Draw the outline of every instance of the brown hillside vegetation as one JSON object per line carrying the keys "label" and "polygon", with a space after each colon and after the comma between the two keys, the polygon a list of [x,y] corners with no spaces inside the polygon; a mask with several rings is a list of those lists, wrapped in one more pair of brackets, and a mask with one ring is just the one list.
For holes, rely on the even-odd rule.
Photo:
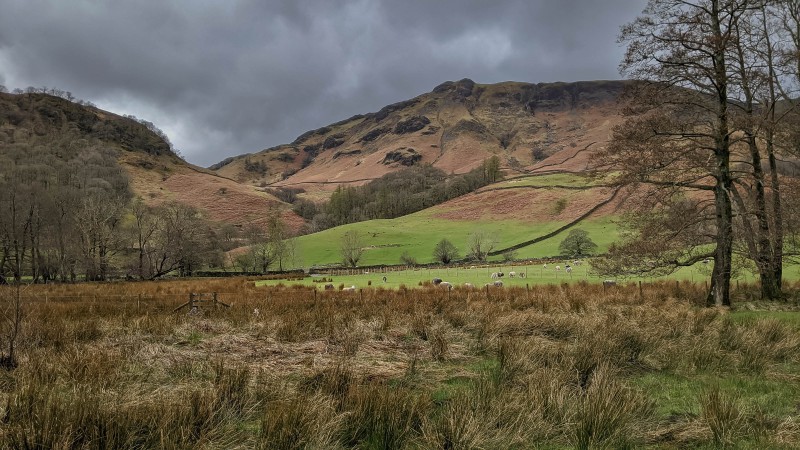
{"label": "brown hillside vegetation", "polygon": [[[528,221],[533,223],[545,221],[561,221],[568,222],[576,220],[601,202],[610,199],[615,189],[602,187],[573,190],[557,188],[545,188],[531,189],[520,187],[521,188],[498,191],[489,190],[463,196],[442,204],[436,208],[436,217],[446,219],[471,221],[479,219],[495,219]],[[606,207],[600,214],[605,215],[613,211],[619,206],[621,199],[617,199],[613,204]]]}
{"label": "brown hillside vegetation", "polygon": [[501,165],[509,172],[537,172],[557,170],[579,172],[584,171],[593,151],[605,145],[612,127],[622,121],[618,99],[627,82],[618,81],[536,84],[513,82],[485,85],[466,80],[442,83],[429,93],[385,107],[378,112],[361,115],[303,134],[290,144],[278,146],[256,153],[229,159],[213,166],[219,174],[253,184],[268,182],[278,186],[302,187],[314,198],[318,191],[329,192],[341,184],[359,184],[413,164],[430,164],[449,173],[466,173],[493,155],[501,156]]}
{"label": "brown hillside vegetation", "polygon": [[294,231],[299,230],[303,220],[291,212],[287,205],[267,193],[222,177],[208,170],[189,164],[174,154],[165,138],[138,121],[101,110],[93,106],[40,92],[21,94],[0,94],[0,148],[36,148],[39,153],[46,149],[53,154],[61,147],[73,150],[83,148],[99,148],[116,150],[116,156],[120,167],[125,170],[132,192],[150,204],[176,200],[196,208],[210,219],[236,225],[263,224],[270,208],[282,209],[282,216]]}
{"label": "brown hillside vegetation", "polygon": [[[800,418],[796,406],[800,335],[793,324],[772,318],[740,320],[731,312],[692,306],[704,298],[703,288],[692,284],[601,287],[586,284],[491,290],[439,289],[396,290],[367,289],[362,292],[318,292],[305,288],[257,288],[247,279],[36,286],[23,288],[24,319],[17,344],[19,367],[0,371],[0,448],[335,448],[700,448],[796,448],[800,443]],[[228,308],[172,312],[192,292],[218,292]],[[0,289],[2,299],[14,298],[14,288]],[[737,295],[752,296],[756,292],[745,286]]]}

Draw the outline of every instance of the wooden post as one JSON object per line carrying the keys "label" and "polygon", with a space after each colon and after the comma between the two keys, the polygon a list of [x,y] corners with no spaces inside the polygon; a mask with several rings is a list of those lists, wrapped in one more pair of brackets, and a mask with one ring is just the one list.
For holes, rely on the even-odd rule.
{"label": "wooden post", "polygon": [[639,295],[641,301],[643,299],[642,282],[643,281],[639,280]]}
{"label": "wooden post", "polygon": [[137,312],[139,312],[140,308],[141,297],[142,297],[141,293],[139,293],[137,299]]}
{"label": "wooden post", "polygon": [[314,304],[316,307],[317,301],[317,290],[315,285],[313,292],[315,293],[313,294],[314,300]]}
{"label": "wooden post", "polygon": [[363,289],[359,289],[360,297],[360,301],[363,305]]}
{"label": "wooden post", "polygon": [[486,298],[488,302],[490,300],[489,293],[489,286],[488,284],[484,287],[486,287]]}

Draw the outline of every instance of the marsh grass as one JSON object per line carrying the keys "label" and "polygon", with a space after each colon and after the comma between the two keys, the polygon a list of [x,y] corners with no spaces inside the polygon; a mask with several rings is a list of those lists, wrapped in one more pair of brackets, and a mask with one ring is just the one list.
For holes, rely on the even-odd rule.
{"label": "marsh grass", "polygon": [[[29,288],[17,350],[18,368],[0,371],[0,448],[131,448],[264,449],[341,448],[714,448],[790,448],[800,446],[800,417],[795,400],[800,397],[800,327],[794,317],[781,312],[736,312],[699,308],[694,303],[703,293],[691,284],[622,285],[609,289],[587,283],[494,289],[488,292],[464,289],[366,289],[362,292],[314,292],[304,287],[257,288],[247,279],[36,286]],[[215,292],[234,307],[191,315],[172,311],[192,292]]]}

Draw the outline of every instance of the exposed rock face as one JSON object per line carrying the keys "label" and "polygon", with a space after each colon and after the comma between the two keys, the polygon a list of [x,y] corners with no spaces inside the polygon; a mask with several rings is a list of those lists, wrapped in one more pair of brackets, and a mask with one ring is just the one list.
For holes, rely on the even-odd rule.
{"label": "exposed rock face", "polygon": [[333,158],[334,160],[340,158],[338,157],[357,155],[362,153],[363,152],[359,149],[351,149],[347,150],[341,150],[334,153]]}
{"label": "exposed rock face", "polygon": [[383,164],[387,165],[395,163],[399,163],[404,166],[411,166],[420,161],[422,157],[414,148],[403,147],[396,150],[388,152],[382,162]]}
{"label": "exposed rock face", "polygon": [[384,119],[387,117],[393,112],[402,110],[412,106],[419,102],[417,98],[408,100],[395,103],[387,106],[383,108],[376,113],[371,114],[367,114],[366,116],[375,120],[376,122]]}
{"label": "exposed rock face", "polygon": [[346,141],[340,133],[339,135],[330,136],[326,138],[322,145],[323,149],[335,148],[341,145]]}
{"label": "exposed rock face", "polygon": [[403,134],[412,133],[418,131],[422,129],[430,123],[430,119],[425,116],[413,116],[406,120],[397,123],[394,129],[394,134]]}
{"label": "exposed rock face", "polygon": [[377,128],[370,131],[363,136],[360,140],[362,142],[370,142],[375,140],[382,135],[388,133],[391,129],[387,127],[380,127],[382,128]]}
{"label": "exposed rock face", "polygon": [[432,93],[452,93],[455,97],[464,98],[471,96],[475,87],[475,82],[467,78],[465,78],[456,82],[450,81],[444,82],[433,89]]}

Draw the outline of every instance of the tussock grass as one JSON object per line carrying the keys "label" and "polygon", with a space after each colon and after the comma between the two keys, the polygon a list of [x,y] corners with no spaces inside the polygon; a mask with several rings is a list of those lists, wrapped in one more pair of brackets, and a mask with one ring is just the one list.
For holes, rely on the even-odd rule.
{"label": "tussock grass", "polygon": [[[794,319],[771,313],[740,313],[694,306],[703,294],[689,285],[618,286],[611,290],[587,283],[496,289],[490,291],[417,289],[315,292],[305,287],[256,288],[249,280],[231,279],[128,284],[32,286],[26,293],[24,321],[17,348],[18,368],[0,371],[0,448],[196,448],[200,449],[275,448],[644,448],[790,448],[800,446],[800,417],[795,400],[800,397],[800,329]],[[193,292],[220,291],[220,299],[234,306],[194,315],[171,311]],[[54,302],[56,294],[70,298]]]}

